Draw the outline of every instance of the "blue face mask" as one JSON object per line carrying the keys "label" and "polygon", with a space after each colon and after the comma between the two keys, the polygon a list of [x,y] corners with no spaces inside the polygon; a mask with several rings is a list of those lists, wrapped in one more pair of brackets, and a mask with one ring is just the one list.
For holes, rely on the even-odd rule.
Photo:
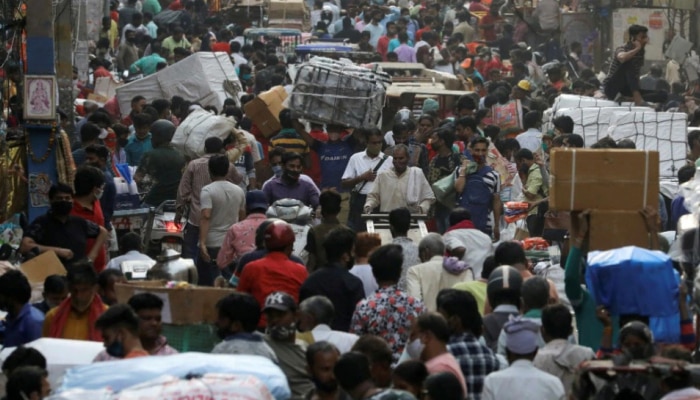
{"label": "blue face mask", "polygon": [[278,165],[274,165],[276,166],[272,166],[273,174],[274,172],[275,177],[281,177],[282,175],[283,170],[282,166]]}
{"label": "blue face mask", "polygon": [[241,81],[246,82],[251,79],[251,74],[242,74],[244,75],[240,75]]}
{"label": "blue face mask", "polygon": [[117,340],[114,340],[110,345],[106,347],[106,352],[111,356],[117,358],[123,358],[125,355],[125,350],[122,342]]}

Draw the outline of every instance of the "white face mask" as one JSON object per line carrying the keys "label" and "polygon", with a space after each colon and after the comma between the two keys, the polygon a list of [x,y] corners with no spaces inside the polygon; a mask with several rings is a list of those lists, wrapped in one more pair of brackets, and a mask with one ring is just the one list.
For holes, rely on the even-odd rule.
{"label": "white face mask", "polygon": [[108,135],[108,131],[105,129],[101,129],[101,131],[99,137],[98,135],[99,139],[104,140]]}
{"label": "white face mask", "polygon": [[101,199],[104,193],[104,190],[100,190],[95,193],[95,196],[98,201],[99,200]]}
{"label": "white face mask", "polygon": [[423,351],[425,347],[425,344],[421,342],[420,338],[416,338],[408,344],[406,349],[408,354],[411,358],[415,360],[419,360]]}

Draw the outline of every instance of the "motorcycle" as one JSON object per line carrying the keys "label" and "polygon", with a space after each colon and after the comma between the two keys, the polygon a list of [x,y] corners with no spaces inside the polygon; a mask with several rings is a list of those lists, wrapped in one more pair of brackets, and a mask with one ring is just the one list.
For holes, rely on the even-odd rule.
{"label": "motorcycle", "polygon": [[172,249],[181,254],[183,241],[183,230],[184,224],[180,221],[176,221],[176,209],[175,200],[166,200],[157,207],[152,207],[150,210],[143,239],[143,246],[146,252],[150,257],[155,258],[161,254],[164,249]]}

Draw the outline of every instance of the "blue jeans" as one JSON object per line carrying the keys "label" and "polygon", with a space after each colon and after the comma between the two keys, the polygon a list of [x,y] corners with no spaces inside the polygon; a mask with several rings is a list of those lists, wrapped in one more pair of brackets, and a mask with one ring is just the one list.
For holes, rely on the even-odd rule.
{"label": "blue jeans", "polygon": [[195,226],[190,223],[187,223],[184,229],[183,234],[183,243],[181,256],[184,258],[192,259],[196,265],[198,258],[199,251],[198,247],[199,233],[199,227]]}

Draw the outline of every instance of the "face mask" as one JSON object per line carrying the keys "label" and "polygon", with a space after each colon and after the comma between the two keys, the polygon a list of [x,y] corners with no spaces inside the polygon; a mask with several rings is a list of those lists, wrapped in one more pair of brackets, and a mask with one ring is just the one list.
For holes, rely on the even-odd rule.
{"label": "face mask", "polygon": [[102,197],[104,193],[104,190],[99,190],[99,191],[95,193],[95,196],[97,200],[100,200]]}
{"label": "face mask", "polygon": [[124,148],[128,143],[128,139],[124,138],[120,138],[116,140],[120,148]]}
{"label": "face mask", "polygon": [[245,82],[246,82],[251,79],[251,74],[242,74],[241,76],[241,80]]}
{"label": "face mask", "polygon": [[338,388],[338,384],[336,380],[335,380],[328,382],[322,382],[315,378],[312,378],[312,382],[313,382],[317,391],[325,393],[334,393]]}
{"label": "face mask", "polygon": [[71,211],[73,207],[73,203],[70,201],[56,201],[51,203],[51,209],[52,213],[58,216],[68,216]]}
{"label": "face mask", "polygon": [[111,356],[117,358],[122,358],[125,356],[125,352],[124,348],[123,343],[117,340],[114,340],[110,345],[106,347],[106,352]]}
{"label": "face mask", "polygon": [[105,129],[101,129],[101,131],[98,137],[102,140],[106,139],[108,135],[108,131]]}
{"label": "face mask", "polygon": [[282,166],[276,165],[271,167],[275,177],[281,177],[282,175],[283,170]]}
{"label": "face mask", "polygon": [[296,334],[296,323],[292,323],[291,325],[287,326],[283,326],[267,327],[267,333],[273,340],[278,341],[284,341],[288,340]]}
{"label": "face mask", "polygon": [[295,181],[299,180],[300,174],[300,172],[287,170],[288,171],[284,171],[285,176],[289,179]]}
{"label": "face mask", "polygon": [[416,339],[409,343],[406,350],[408,354],[412,359],[416,360],[420,359],[420,357],[425,347],[425,343],[424,345],[419,338],[416,338]]}

